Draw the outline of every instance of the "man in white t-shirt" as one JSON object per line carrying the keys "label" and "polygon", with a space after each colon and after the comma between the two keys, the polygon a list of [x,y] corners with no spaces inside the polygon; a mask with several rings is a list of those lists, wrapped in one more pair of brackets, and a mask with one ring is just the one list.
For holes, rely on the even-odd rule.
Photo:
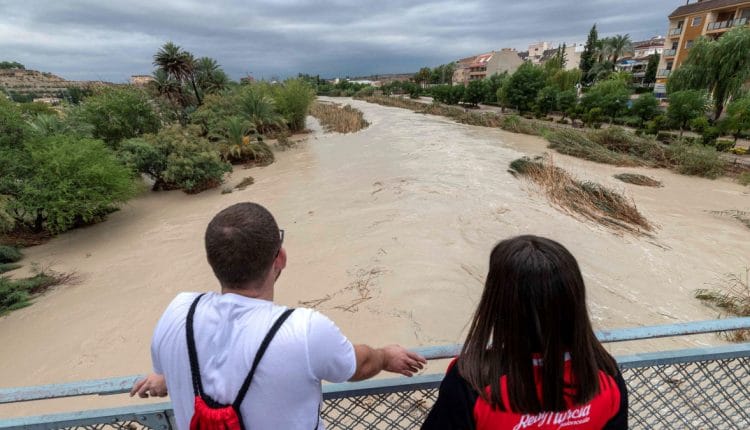
{"label": "man in white t-shirt", "polygon": [[[272,215],[262,206],[252,203],[239,203],[221,211],[209,224],[204,238],[208,260],[221,285],[221,293],[207,293],[201,296],[196,306],[192,326],[200,378],[204,393],[218,404],[233,404],[249,371],[261,343],[274,323],[288,308],[273,303],[274,285],[286,264],[286,253],[282,245],[283,235]],[[323,429],[319,414],[322,400],[321,381],[340,382],[368,379],[383,370],[410,376],[423,367],[426,359],[397,345],[376,349],[363,345],[352,345],[331,320],[314,310],[297,308],[281,325],[263,354],[246,395],[239,408],[246,428],[255,430],[272,429]],[[151,349],[154,374],[136,383],[130,394],[142,397],[171,395],[178,430],[187,430],[194,411],[194,393],[186,336],[186,320],[189,310],[199,293],[181,293],[173,300],[160,319],[154,333]]]}

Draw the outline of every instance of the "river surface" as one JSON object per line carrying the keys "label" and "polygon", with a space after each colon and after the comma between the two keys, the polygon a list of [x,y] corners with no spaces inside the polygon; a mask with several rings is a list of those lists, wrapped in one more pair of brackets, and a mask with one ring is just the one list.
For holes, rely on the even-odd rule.
{"label": "river surface", "polygon": [[[152,330],[164,308],[178,292],[219,289],[205,258],[202,240],[206,225],[217,211],[239,201],[256,201],[271,209],[284,232],[289,265],[277,284],[276,301],[291,306],[313,306],[332,318],[353,341],[380,345],[396,342],[410,347],[460,342],[482,290],[489,252],[497,240],[524,233],[549,236],[565,244],[579,260],[588,288],[589,307],[596,328],[616,328],[716,318],[717,313],[692,298],[695,289],[709,287],[727,272],[740,273],[750,262],[750,230],[732,219],[709,213],[724,210],[750,210],[750,190],[725,179],[709,180],[678,175],[665,170],[617,168],[554,154],[555,163],[582,179],[593,180],[624,191],[658,228],[651,238],[616,234],[601,226],[575,218],[555,208],[529,184],[508,174],[508,163],[519,156],[546,152],[546,142],[540,138],[454,123],[448,119],[355,101],[345,100],[364,112],[370,127],[356,134],[324,134],[313,119],[308,120],[314,132],[294,149],[277,153],[277,163],[261,168],[235,170],[227,186],[253,175],[256,184],[224,195],[219,188],[191,196],[178,192],[145,193],[101,224],[67,233],[41,246],[26,249],[24,263],[36,262],[60,271],[78,273],[79,283],[50,290],[31,306],[0,318],[0,380],[3,387],[52,383],[144,373],[150,370],[149,344]],[[721,343],[715,335],[614,345],[609,348],[616,354]],[[34,403],[0,408],[0,417],[70,408],[70,401],[63,400],[40,406]],[[664,188],[649,188],[621,183],[611,176],[624,171],[647,174],[664,182]],[[120,397],[86,404],[125,404]]]}

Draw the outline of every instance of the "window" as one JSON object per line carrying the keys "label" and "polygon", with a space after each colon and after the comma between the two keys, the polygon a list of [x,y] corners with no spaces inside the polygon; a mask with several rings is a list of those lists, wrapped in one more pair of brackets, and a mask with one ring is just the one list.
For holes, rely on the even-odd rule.
{"label": "window", "polygon": [[671,61],[669,62],[667,62],[666,66],[666,70],[672,70],[673,66],[673,62]]}
{"label": "window", "polygon": [[690,49],[693,45],[694,41],[692,40],[688,40],[685,45],[685,49]]}
{"label": "window", "polygon": [[702,16],[697,16],[692,19],[692,27],[696,27],[702,24]]}
{"label": "window", "polygon": [[673,50],[677,50],[678,48],[678,42],[673,42],[672,45],[671,49]]}

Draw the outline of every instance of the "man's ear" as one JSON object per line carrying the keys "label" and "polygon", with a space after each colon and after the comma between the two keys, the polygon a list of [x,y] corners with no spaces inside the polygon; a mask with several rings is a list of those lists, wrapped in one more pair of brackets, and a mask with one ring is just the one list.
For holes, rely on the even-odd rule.
{"label": "man's ear", "polygon": [[277,256],[275,260],[274,261],[274,266],[277,270],[281,271],[282,270],[286,267],[287,259],[287,255],[286,251],[284,247],[281,247]]}

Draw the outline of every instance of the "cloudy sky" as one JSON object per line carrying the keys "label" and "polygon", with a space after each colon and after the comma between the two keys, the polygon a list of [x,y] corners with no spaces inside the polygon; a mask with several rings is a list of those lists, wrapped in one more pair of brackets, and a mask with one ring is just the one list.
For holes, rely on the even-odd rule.
{"label": "cloudy sky", "polygon": [[18,61],[33,69],[48,71],[73,80],[99,79],[123,83],[131,74],[149,74],[152,70],[152,56],[165,41],[171,40],[196,55],[214,57],[235,80],[249,73],[258,78],[282,77],[304,72],[330,77],[383,73],[412,72],[423,66],[434,66],[472,54],[507,47],[524,50],[530,42],[543,40],[555,43],[584,42],[590,26],[597,22],[602,36],[628,32],[635,41],[666,32],[668,14],[684,0],[475,0],[433,1],[277,0],[255,1],[223,0],[0,0],[0,60]]}

